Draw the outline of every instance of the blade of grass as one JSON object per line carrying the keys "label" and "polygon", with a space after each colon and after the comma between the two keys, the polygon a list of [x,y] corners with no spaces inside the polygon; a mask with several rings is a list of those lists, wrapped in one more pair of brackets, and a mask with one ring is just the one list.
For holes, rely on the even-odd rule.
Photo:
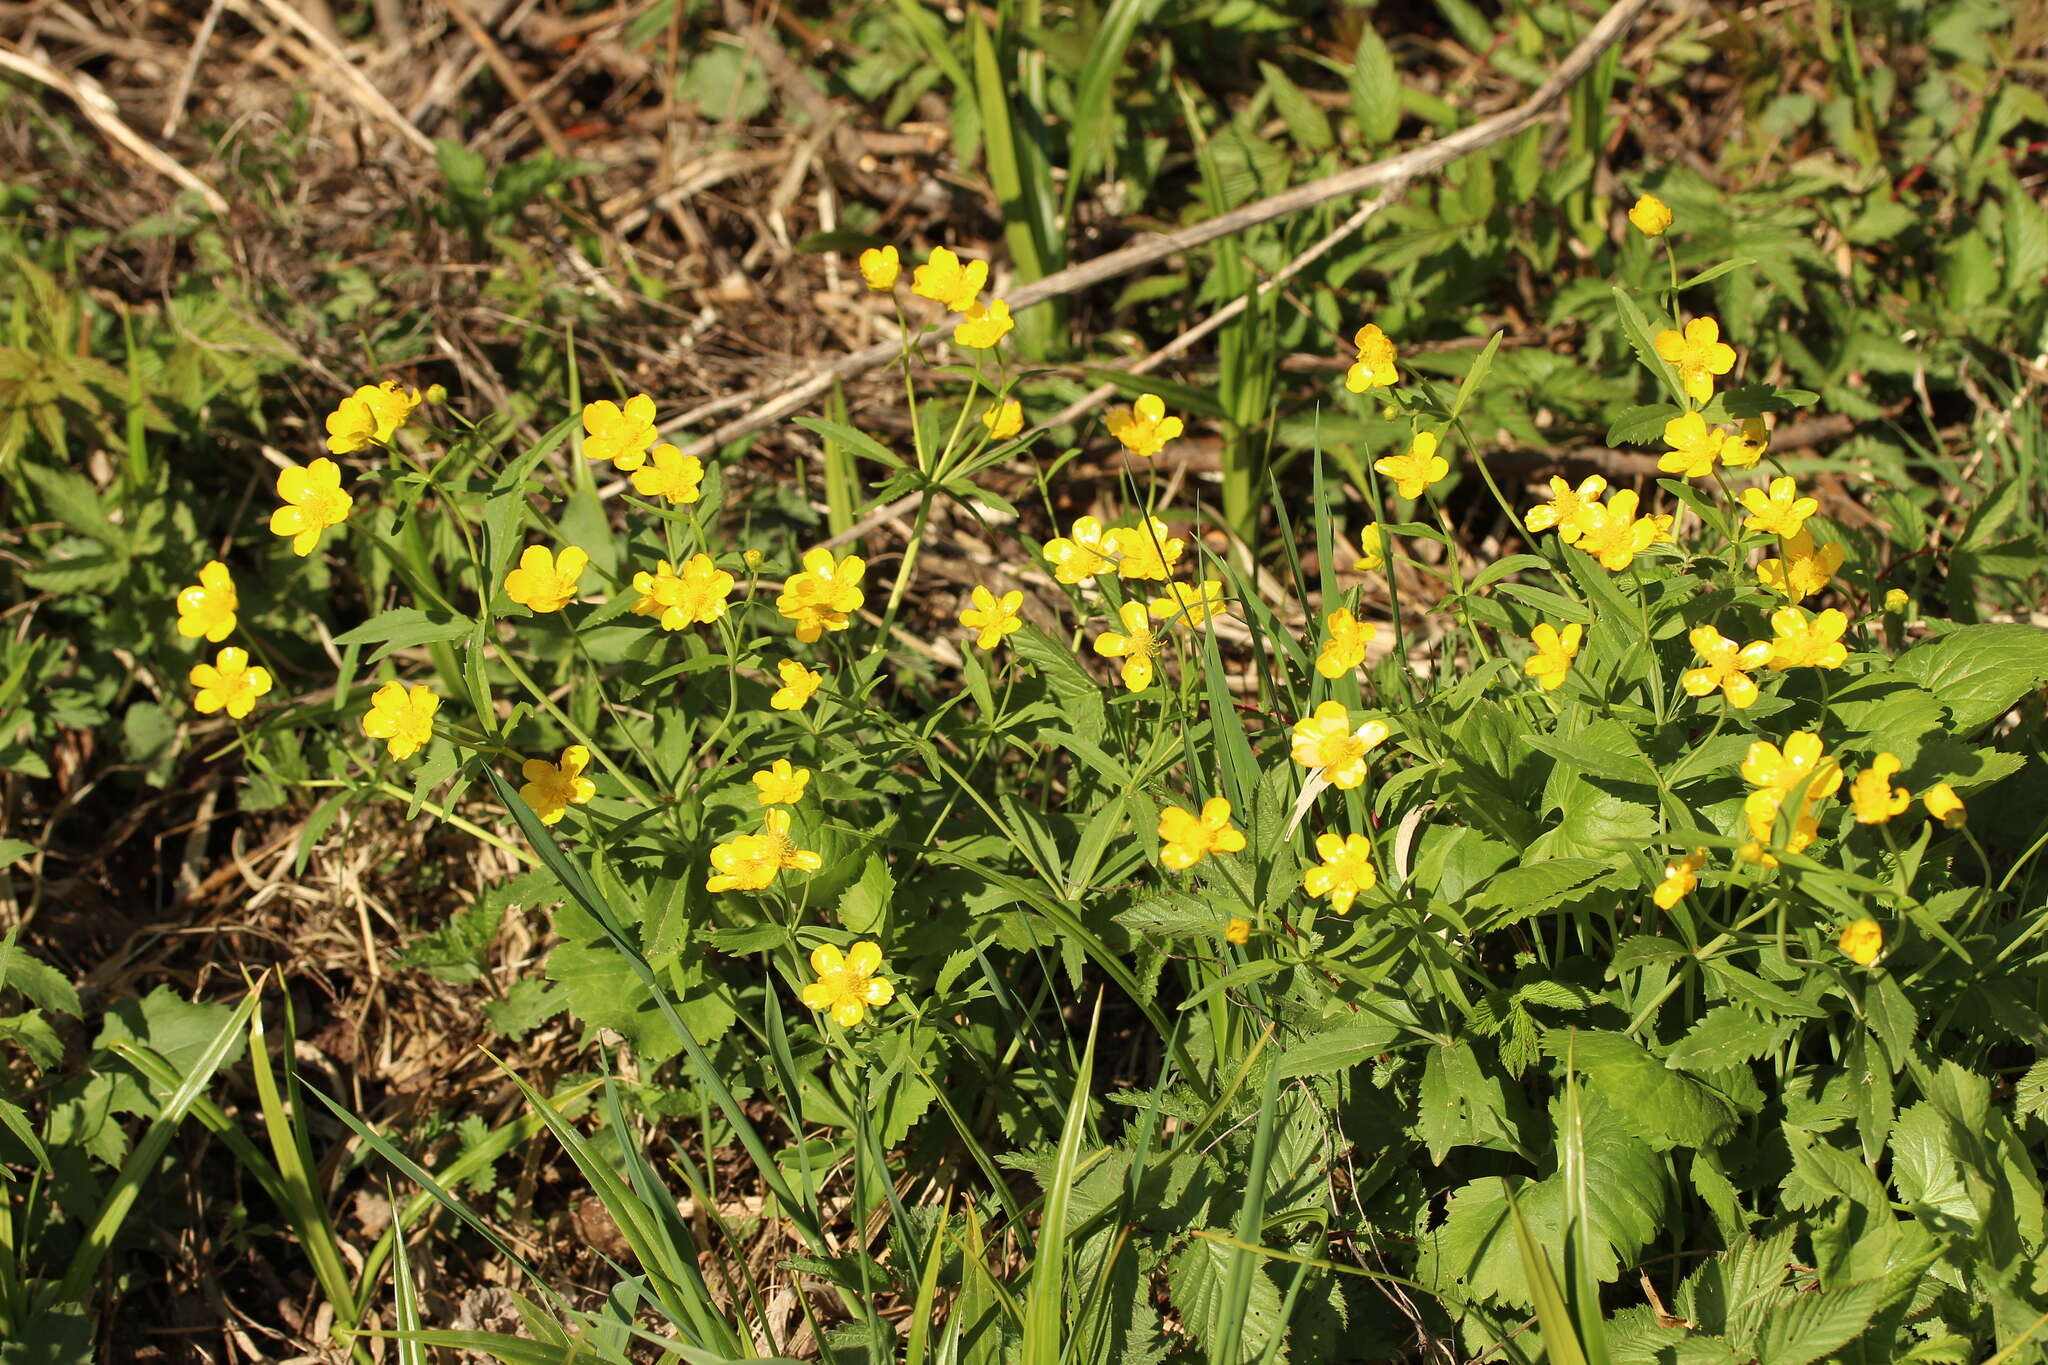
{"label": "blade of grass", "polygon": [[1025,1301],[1020,1365],[1061,1365],[1067,1256],[1067,1216],[1092,1103],[1090,1092],[1102,1001],[1098,995],[1088,1041],[1082,1056],[1042,1208]]}

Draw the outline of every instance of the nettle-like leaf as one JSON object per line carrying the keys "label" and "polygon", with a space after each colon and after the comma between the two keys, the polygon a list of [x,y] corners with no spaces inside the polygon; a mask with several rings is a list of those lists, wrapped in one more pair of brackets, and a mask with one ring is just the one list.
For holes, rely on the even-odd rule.
{"label": "nettle-like leaf", "polygon": [[2015,623],[1964,626],[1909,649],[1894,662],[1894,670],[1919,684],[1948,708],[1958,732],[1968,734],[1996,719],[2023,697],[2048,682],[2048,629]]}
{"label": "nettle-like leaf", "polygon": [[1591,1091],[1607,1102],[1620,1126],[1662,1151],[1677,1146],[1698,1148],[1718,1145],[1732,1133],[1736,1116],[1733,1106],[1713,1089],[1669,1067],[1636,1042],[1617,1032],[1554,1029],[1545,1041],[1546,1049],[1587,1077]]}
{"label": "nettle-like leaf", "polygon": [[[1257,1360],[1275,1334],[1284,1332],[1281,1290],[1262,1263],[1253,1265],[1250,1294],[1241,1318],[1225,1321],[1223,1314],[1226,1286],[1234,1260],[1242,1253],[1222,1240],[1228,1233],[1194,1237],[1167,1261],[1170,1299],[1184,1324],[1215,1360],[1229,1362]],[[1284,1350],[1276,1359],[1285,1360]]]}

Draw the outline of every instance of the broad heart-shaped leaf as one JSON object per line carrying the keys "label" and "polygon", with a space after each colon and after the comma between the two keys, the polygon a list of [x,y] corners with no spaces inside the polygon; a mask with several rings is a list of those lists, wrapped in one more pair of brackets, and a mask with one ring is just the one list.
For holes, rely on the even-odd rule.
{"label": "broad heart-shaped leaf", "polygon": [[1171,1302],[1185,1325],[1208,1351],[1211,1361],[1234,1362],[1257,1360],[1275,1331],[1285,1329],[1281,1319],[1282,1295],[1262,1264],[1253,1265],[1250,1296],[1241,1319],[1227,1322],[1221,1320],[1225,1286],[1234,1259],[1240,1252],[1221,1239],[1229,1234],[1218,1233],[1213,1237],[1197,1236],[1170,1259],[1167,1268]]}
{"label": "broad heart-shaped leaf", "polygon": [[1591,1092],[1604,1099],[1620,1126],[1663,1151],[1675,1146],[1708,1147],[1724,1141],[1734,1129],[1734,1108],[1711,1089],[1668,1067],[1623,1033],[1557,1029],[1545,1037],[1545,1050],[1571,1064],[1589,1079]]}
{"label": "broad heart-shaped leaf", "polygon": [[1965,626],[1914,647],[1896,659],[1893,668],[1933,694],[1951,712],[1957,732],[1966,735],[1991,722],[2048,679],[2048,630],[2015,622]]}
{"label": "broad heart-shaped leaf", "polygon": [[[1590,1090],[1581,1094],[1585,1131],[1585,1180],[1588,1227],[1583,1230],[1589,1272],[1600,1283],[1612,1281],[1656,1236],[1668,1198],[1663,1162],[1648,1144],[1622,1131],[1611,1107]],[[1465,1186],[1452,1197],[1445,1221],[1423,1235],[1417,1277],[1438,1293],[1455,1294],[1460,1287],[1473,1299],[1497,1299],[1519,1307],[1530,1307],[1532,1298],[1515,1242],[1502,1179],[1488,1176]],[[1516,1188],[1516,1199],[1539,1245],[1562,1246],[1565,1232],[1565,1191],[1561,1172]]]}

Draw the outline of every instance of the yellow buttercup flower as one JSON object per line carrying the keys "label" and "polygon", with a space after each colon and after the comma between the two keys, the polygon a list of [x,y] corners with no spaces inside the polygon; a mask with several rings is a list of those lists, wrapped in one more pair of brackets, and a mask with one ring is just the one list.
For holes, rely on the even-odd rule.
{"label": "yellow buttercup flower", "polygon": [[986,261],[975,260],[964,264],[950,248],[934,248],[925,265],[918,266],[913,273],[912,294],[939,302],[953,312],[966,313],[974,307],[978,295],[986,282],[989,268]]}
{"label": "yellow buttercup flower", "polygon": [[1849,795],[1856,822],[1863,824],[1881,824],[1904,812],[1911,803],[1911,794],[1906,788],[1891,786],[1891,778],[1900,770],[1901,762],[1895,755],[1886,752],[1877,754],[1868,766],[1861,771],[1850,785]]}
{"label": "yellow buttercup flower", "polygon": [[997,345],[1015,326],[1009,306],[1002,298],[994,298],[985,306],[978,303],[965,313],[963,321],[956,326],[953,335],[954,344],[969,349],[988,349]]}
{"label": "yellow buttercup flower", "polygon": [[1078,583],[1107,571],[1114,566],[1116,551],[1105,536],[1098,518],[1083,515],[1074,522],[1069,537],[1060,537],[1046,542],[1042,553],[1058,581],[1064,584]]}
{"label": "yellow buttercup flower", "polygon": [[522,775],[526,780],[517,793],[545,825],[557,824],[570,805],[587,804],[596,794],[596,783],[583,776],[591,757],[587,748],[581,745],[569,745],[562,750],[558,764],[537,758],[526,760],[522,766]]}
{"label": "yellow buttercup flower", "polygon": [[1608,489],[1607,481],[1601,475],[1590,475],[1574,489],[1563,477],[1553,476],[1549,479],[1552,501],[1533,506],[1526,512],[1525,523],[1531,534],[1554,528],[1559,539],[1568,545],[1579,542],[1585,528],[1587,510],[1599,506],[1599,497]]}
{"label": "yellow buttercup flower", "polygon": [[770,708],[780,711],[800,711],[820,689],[823,679],[822,672],[811,670],[797,660],[785,659],[778,664],[777,670],[781,685],[770,697]]}
{"label": "yellow buttercup flower", "polygon": [[198,584],[182,589],[175,598],[178,634],[188,638],[204,638],[212,643],[219,643],[232,633],[237,623],[238,593],[229,570],[223,562],[215,560],[205,564],[200,571]]}
{"label": "yellow buttercup flower", "polygon": [[823,864],[819,854],[798,848],[789,833],[791,817],[787,810],[777,807],[764,810],[761,833],[745,833],[713,847],[709,859],[716,872],[706,881],[707,890],[717,893],[735,889],[753,891],[769,887],[780,870],[816,871]]}
{"label": "yellow buttercup flower", "polygon": [[1243,946],[1249,941],[1251,927],[1250,922],[1242,917],[1232,917],[1226,925],[1223,936],[1226,942],[1235,946]]}
{"label": "yellow buttercup flower", "polygon": [[1714,318],[1702,316],[1686,324],[1683,333],[1669,329],[1659,332],[1652,342],[1657,354],[1677,371],[1682,389],[1694,402],[1704,404],[1712,397],[1714,377],[1728,373],[1733,367],[1736,357],[1734,350],[1720,341],[1718,323]]}
{"label": "yellow buttercup flower", "polygon": [[582,416],[586,437],[583,448],[584,457],[594,460],[610,460],[619,471],[630,472],[641,468],[657,438],[655,402],[646,393],[630,397],[623,407],[609,400],[599,400],[585,405]]}
{"label": "yellow buttercup flower", "polygon": [[1366,836],[1358,834],[1342,836],[1327,832],[1317,838],[1315,846],[1321,863],[1304,870],[1303,887],[1309,896],[1328,899],[1331,909],[1338,915],[1347,915],[1357,895],[1372,888],[1377,881],[1372,844]]}
{"label": "yellow buttercup flower", "polygon": [[892,289],[900,273],[900,258],[898,250],[893,244],[864,250],[856,258],[859,271],[869,290],[880,292]]}
{"label": "yellow buttercup flower", "polygon": [[797,639],[812,644],[826,631],[843,631],[849,627],[851,614],[859,609],[866,600],[860,586],[866,566],[862,557],[851,555],[836,560],[829,548],[817,547],[804,554],[803,571],[789,578],[777,601],[778,612],[795,623]]}
{"label": "yellow buttercup flower", "polygon": [[1366,324],[1355,334],[1356,360],[1347,370],[1346,387],[1352,393],[1364,393],[1373,388],[1391,386],[1398,381],[1397,352],[1394,344],[1376,324]]}
{"label": "yellow buttercup flower", "polygon": [[1763,586],[1797,603],[1824,590],[1844,561],[1845,553],[1841,543],[1832,542],[1817,549],[1809,531],[1803,528],[1795,535],[1785,539],[1786,559],[1766,558],[1757,567],[1757,578]]}
{"label": "yellow buttercup flower", "polygon": [[1849,923],[1843,930],[1838,940],[1838,948],[1848,958],[1859,965],[1870,966],[1882,953],[1884,938],[1882,928],[1876,921],[1868,918],[1860,918]]}
{"label": "yellow buttercup flower", "polygon": [[1377,625],[1359,621],[1349,608],[1341,608],[1326,617],[1327,637],[1315,662],[1315,668],[1321,676],[1333,680],[1352,672],[1364,664],[1370,644],[1377,634]]}
{"label": "yellow buttercup flower", "polygon": [[1229,602],[1219,580],[1204,580],[1199,584],[1167,583],[1164,595],[1150,602],[1150,611],[1153,618],[1165,624],[1180,624],[1192,629],[1201,627],[1215,617],[1229,615]]}
{"label": "yellow buttercup flower", "polygon": [[642,497],[663,499],[671,505],[687,505],[699,501],[704,470],[699,457],[684,454],[672,443],[663,442],[654,446],[645,465],[631,472],[631,485]]}
{"label": "yellow buttercup flower", "polygon": [[1653,239],[1661,236],[1673,225],[1674,217],[1668,206],[1654,195],[1643,194],[1627,214],[1629,222],[1645,237]]}
{"label": "yellow buttercup flower", "polygon": [[1534,626],[1531,637],[1536,652],[1524,663],[1524,673],[1536,680],[1542,690],[1553,691],[1562,685],[1581,644],[1584,629],[1580,623],[1568,623],[1561,632],[1545,621]]}
{"label": "yellow buttercup flower", "polygon": [[409,689],[399,681],[384,683],[372,696],[370,709],[361,721],[363,732],[370,738],[386,741],[390,757],[402,760],[413,756],[431,740],[433,720],[441,699],[425,684],[415,684]]}
{"label": "yellow buttercup flower", "polygon": [[842,1027],[858,1026],[868,1009],[885,1007],[896,997],[893,984],[877,975],[884,957],[878,945],[871,941],[858,941],[844,954],[831,944],[818,947],[809,958],[816,980],[802,988],[801,998],[808,1007],[827,1012]]}
{"label": "yellow buttercup flower", "polygon": [[1771,643],[1770,669],[1780,671],[1796,667],[1839,668],[1847,658],[1847,649],[1839,640],[1847,625],[1847,618],[1841,611],[1831,608],[1811,617],[1800,607],[1788,606],[1775,611],[1769,619],[1776,636]]}
{"label": "yellow buttercup flower", "polygon": [[1951,827],[1960,827],[1966,820],[1966,806],[1948,782],[1937,782],[1923,794],[1923,803],[1930,816]]}
{"label": "yellow buttercup flower", "polygon": [[1401,497],[1413,499],[1421,496],[1424,490],[1446,476],[1449,471],[1448,461],[1437,454],[1440,439],[1433,432],[1424,431],[1416,433],[1407,451],[1400,455],[1382,457],[1373,464],[1377,472],[1396,481],[1397,491]]}
{"label": "yellow buttercup flower", "polygon": [[751,778],[757,789],[757,798],[760,806],[793,805],[802,800],[812,774],[808,768],[795,767],[786,759],[777,759],[766,769],[755,772]]}
{"label": "yellow buttercup flower", "polygon": [[1362,722],[1356,730],[1351,729],[1348,710],[1341,701],[1324,701],[1311,716],[1298,721],[1291,729],[1291,760],[1310,769],[1323,780],[1341,789],[1352,789],[1362,785],[1367,769],[1367,754],[1391,734],[1386,724],[1376,719]]}
{"label": "yellow buttercup flower", "polygon": [[1739,433],[1729,437],[1722,448],[1721,455],[1724,465],[1734,469],[1749,468],[1756,464],[1768,448],[1768,432],[1761,417],[1743,418]]}
{"label": "yellow buttercup flower", "polygon": [[271,676],[265,668],[250,665],[248,652],[240,647],[229,646],[218,651],[213,664],[199,663],[190,668],[188,680],[197,690],[193,704],[198,713],[209,715],[224,710],[233,719],[242,719],[250,713],[257,698],[269,692],[273,684]]}
{"label": "yellow buttercup flower", "polygon": [[418,389],[406,390],[394,381],[385,381],[379,385],[359,387],[326,418],[327,448],[333,454],[351,453],[372,444],[388,444],[395,432],[404,425],[422,397]]}
{"label": "yellow buttercup flower", "polygon": [[1023,411],[1019,400],[1010,399],[992,405],[982,413],[981,420],[991,439],[999,441],[1006,440],[1016,435],[1023,427]]}
{"label": "yellow buttercup flower", "polygon": [[1697,887],[1697,873],[1705,864],[1707,854],[1705,847],[1698,847],[1683,859],[1667,862],[1664,878],[1653,891],[1653,902],[1665,910],[1671,909],[1684,897]]}
{"label": "yellow buttercup flower", "polygon": [[287,505],[273,511],[268,527],[274,535],[292,537],[291,548],[300,558],[310,554],[325,529],[343,523],[349,515],[353,499],[340,489],[341,471],[334,462],[321,456],[304,466],[290,466],[280,472],[276,485],[277,494]]}
{"label": "yellow buttercup flower", "polygon": [[1667,422],[1663,430],[1663,439],[1671,449],[1659,457],[1658,468],[1660,472],[1678,474],[1685,478],[1704,478],[1711,475],[1725,439],[1725,433],[1718,427],[1710,428],[1699,412],[1688,412]]}
{"label": "yellow buttercup flower", "polygon": [[1148,611],[1143,603],[1127,600],[1119,609],[1119,619],[1124,628],[1122,632],[1104,632],[1096,637],[1092,645],[1099,656],[1124,659],[1120,674],[1121,683],[1129,691],[1142,691],[1151,684],[1155,673],[1155,659],[1163,644],[1151,629]]}
{"label": "yellow buttercup flower", "polygon": [[1581,534],[1576,547],[1596,557],[1604,568],[1617,573],[1627,569],[1635,557],[1656,543],[1672,541],[1670,516],[1662,514],[1637,517],[1638,495],[1633,489],[1619,491],[1605,503],[1588,505],[1580,513]]}
{"label": "yellow buttercup flower", "polygon": [[574,545],[565,547],[558,556],[543,546],[529,546],[523,551],[518,566],[508,574],[505,584],[506,596],[535,613],[544,614],[560,610],[577,596],[577,583],[588,564],[587,553]]}
{"label": "yellow buttercup flower", "polygon": [[1362,528],[1359,536],[1360,554],[1352,567],[1356,572],[1381,572],[1387,568],[1382,526],[1376,520]]}
{"label": "yellow buttercup flower", "polygon": [[1704,666],[1686,671],[1681,678],[1681,685],[1688,695],[1701,699],[1719,688],[1728,704],[1733,709],[1746,709],[1757,700],[1759,689],[1749,673],[1768,664],[1772,651],[1771,642],[1760,640],[1741,645],[1722,635],[1711,624],[1693,628],[1689,638],[1694,648],[1705,662]]}
{"label": "yellow buttercup flower", "polygon": [[1225,798],[1215,797],[1205,802],[1199,815],[1177,806],[1169,806],[1162,811],[1157,832],[1162,843],[1161,862],[1171,870],[1186,870],[1212,854],[1234,853],[1245,848],[1245,836],[1230,823],[1231,805]]}
{"label": "yellow buttercup flower", "polygon": [[1111,408],[1105,415],[1105,425],[1129,454],[1147,458],[1157,455],[1166,443],[1178,438],[1184,430],[1181,418],[1167,416],[1162,398],[1149,393],[1140,395],[1132,405]]}
{"label": "yellow buttercup flower", "polygon": [[664,630],[677,631],[693,624],[711,624],[725,616],[736,581],[731,573],[718,568],[709,555],[698,553],[684,563],[679,574],[667,559],[658,561],[655,573],[636,572],[631,584],[639,596],[630,608],[634,614],[656,618]]}
{"label": "yellow buttercup flower", "polygon": [[1102,537],[1102,547],[1114,561],[1118,577],[1129,580],[1166,581],[1181,557],[1185,544],[1182,539],[1169,536],[1166,524],[1156,518],[1148,518],[1138,526],[1114,528]]}
{"label": "yellow buttercup flower", "polygon": [[1817,499],[1798,495],[1795,480],[1787,475],[1771,479],[1768,493],[1761,489],[1745,489],[1740,496],[1741,503],[1751,513],[1743,521],[1744,528],[1775,535],[1788,541],[1799,534],[1806,520],[1818,511]]}
{"label": "yellow buttercup flower", "polygon": [[1823,743],[1815,732],[1798,731],[1789,736],[1782,750],[1766,740],[1752,742],[1740,770],[1745,781],[1755,788],[1744,801],[1744,815],[1752,841],[1739,852],[1744,859],[1774,867],[1778,860],[1769,850],[1783,803],[1804,787],[1785,848],[1794,854],[1803,851],[1818,835],[1818,821],[1812,810],[1820,802],[1834,795],[1842,784],[1842,774],[1834,759],[1826,756]]}
{"label": "yellow buttercup flower", "polygon": [[977,585],[972,588],[970,596],[972,605],[958,613],[961,626],[977,632],[976,647],[990,652],[1008,635],[1021,628],[1023,623],[1018,615],[1024,595],[1018,590],[1008,591],[999,598],[985,586]]}

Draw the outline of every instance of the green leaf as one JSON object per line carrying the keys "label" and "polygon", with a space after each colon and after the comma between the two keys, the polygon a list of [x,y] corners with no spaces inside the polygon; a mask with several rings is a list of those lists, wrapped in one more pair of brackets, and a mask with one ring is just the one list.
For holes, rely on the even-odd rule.
{"label": "green leaf", "polygon": [[125,549],[128,540],[122,529],[109,519],[110,503],[87,477],[51,466],[24,462],[17,467],[40,495],[41,511],[70,530],[119,552]]}
{"label": "green leaf", "polygon": [[1461,382],[1459,390],[1450,409],[1450,418],[1453,422],[1464,412],[1492,365],[1495,356],[1505,335],[1505,331],[1496,331],[1480,354],[1474,361]]}
{"label": "green leaf", "polygon": [[1228,1233],[1196,1236],[1167,1262],[1167,1275],[1171,1301],[1185,1326],[1207,1350],[1211,1361],[1231,1363],[1256,1359],[1269,1339],[1284,1329],[1281,1292],[1261,1264],[1252,1266],[1250,1292],[1241,1319],[1222,1321],[1225,1285],[1235,1257],[1239,1254],[1227,1241]]}
{"label": "green leaf", "polygon": [[1667,403],[1633,406],[1625,409],[1612,420],[1606,434],[1607,445],[1648,444],[1660,440],[1663,430],[1669,421],[1683,414],[1686,409]]}
{"label": "green leaf", "polygon": [[1635,1041],[1616,1032],[1557,1029],[1546,1035],[1545,1049],[1561,1059],[1569,1046],[1573,1063],[1583,1073],[1625,1129],[1662,1150],[1676,1146],[1709,1147],[1724,1141],[1734,1130],[1735,1110],[1715,1092],[1677,1071],[1672,1071]]}
{"label": "green leaf", "polygon": [[15,991],[39,1008],[77,1018],[81,1013],[79,998],[70,981],[60,972],[37,959],[15,943],[15,932],[11,931],[0,942],[0,992]]}
{"label": "green leaf", "polygon": [[[187,1001],[169,986],[159,986],[145,997],[121,1001],[109,1010],[94,1046],[108,1049],[121,1042],[137,1042],[159,1055],[180,1075],[191,1072],[235,1010],[220,1003]],[[224,1060],[229,1065],[240,1055],[242,1041],[238,1038],[229,1048]]]}
{"label": "green leaf", "polygon": [[1529,862],[1505,870],[1492,877],[1469,900],[1479,909],[1511,911],[1510,917],[1487,921],[1491,928],[1539,913],[1599,888],[1616,875],[1616,869],[1609,864],[1586,858],[1562,857]]}
{"label": "green leaf", "polygon": [[1869,1325],[1883,1296],[1884,1279],[1874,1278],[1840,1288],[1799,1294],[1773,1311],[1766,1322],[1759,1347],[1759,1365],[1809,1365],[1858,1337]]}
{"label": "green leaf", "polygon": [[1722,1004],[1711,1009],[1664,1055],[1665,1066],[1684,1071],[1707,1072],[1728,1069],[1764,1056],[1777,1047],[1789,1030],[1782,1022],[1761,1020],[1736,1007]]}
{"label": "green leaf", "polygon": [[372,657],[372,661],[383,658],[395,650],[460,638],[473,630],[476,623],[469,617],[408,607],[387,610],[334,639],[339,646],[375,643],[383,645]]}
{"label": "green leaf", "polygon": [[1911,648],[1894,662],[1893,669],[1918,683],[1948,708],[1958,733],[1970,734],[2002,715],[2018,701],[2048,680],[2048,630],[2016,622],[1965,626]]}
{"label": "green leaf", "polygon": [[1361,22],[1350,81],[1353,112],[1369,146],[1381,146],[1392,140],[1400,122],[1402,86],[1394,61],[1368,15]]}

